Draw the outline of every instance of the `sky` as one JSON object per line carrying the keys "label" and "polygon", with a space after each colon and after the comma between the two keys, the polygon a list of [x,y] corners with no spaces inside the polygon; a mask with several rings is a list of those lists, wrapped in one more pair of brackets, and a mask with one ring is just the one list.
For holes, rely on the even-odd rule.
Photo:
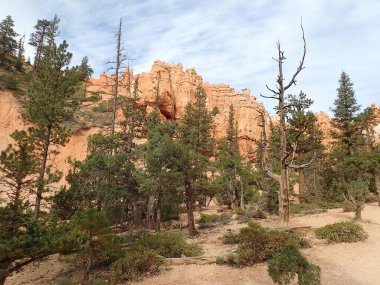
{"label": "sky", "polygon": [[[285,80],[290,79],[298,64],[302,54],[303,45],[300,24],[302,19],[307,45],[305,68],[298,77],[297,85],[288,90],[291,94],[298,94],[302,89],[314,102],[312,110],[329,112],[337,95],[338,80],[342,71],[347,72],[353,82],[358,102],[365,108],[372,103],[380,104],[380,53],[377,49],[380,45],[380,1],[376,0],[203,0],[196,1],[186,0],[127,0],[123,1],[109,0],[0,0],[0,20],[9,14],[14,18],[16,31],[29,37],[38,18],[52,19],[56,13],[61,19],[59,40],[68,40],[70,50],[74,55],[72,64],[79,64],[82,56],[88,56],[90,63],[95,70],[94,78],[107,68],[106,61],[114,57],[115,47],[115,35],[119,19],[123,18],[123,41],[128,57],[135,59],[130,63],[136,73],[150,70],[152,63],[156,60],[163,60],[169,63],[182,63],[185,68],[195,68],[205,81],[211,83],[225,83],[239,91],[248,87],[259,102],[263,102],[269,112],[273,114],[274,100],[261,98],[259,94],[270,95],[265,86],[274,87],[277,74],[276,62],[271,58],[276,56],[277,51],[276,42],[280,41],[286,57],[285,68]],[[26,55],[33,59],[34,49],[26,44]]]}

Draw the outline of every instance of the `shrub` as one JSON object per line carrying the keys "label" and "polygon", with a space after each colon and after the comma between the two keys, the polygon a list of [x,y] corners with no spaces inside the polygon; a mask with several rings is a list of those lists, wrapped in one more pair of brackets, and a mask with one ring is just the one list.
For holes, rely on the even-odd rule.
{"label": "shrub", "polygon": [[208,228],[223,224],[228,224],[231,218],[231,216],[227,214],[217,215],[211,214],[201,214],[200,218],[195,221],[199,224],[200,228]]}
{"label": "shrub", "polygon": [[180,235],[176,234],[154,233],[154,234],[145,233],[136,240],[131,246],[131,251],[142,251],[146,249],[152,250],[157,254],[165,257],[172,258],[180,257],[183,255],[189,257],[198,255],[201,251],[200,247],[195,244],[188,244],[184,238]]}
{"label": "shrub", "polygon": [[325,239],[329,242],[352,242],[363,241],[367,239],[369,235],[365,231],[362,226],[356,223],[349,221],[345,222],[339,222],[332,224],[327,225],[316,230],[316,236],[320,239]]}
{"label": "shrub", "polygon": [[155,251],[150,249],[144,249],[141,251],[132,250],[130,251],[126,251],[124,256],[112,264],[111,269],[113,282],[117,283],[115,282],[122,280],[129,281],[140,277],[149,272],[157,272],[162,261],[157,255]]}
{"label": "shrub", "polygon": [[1,78],[4,83],[5,88],[11,90],[17,90],[18,88],[19,82],[15,75],[16,74],[10,74],[9,73],[2,75]]}
{"label": "shrub", "polygon": [[241,229],[239,235],[238,233],[239,246],[236,252],[236,256],[233,262],[239,266],[250,265],[257,263],[266,261],[272,258],[281,251],[290,238],[295,244],[301,245],[300,236],[290,233],[264,229],[257,223],[253,222],[249,222],[247,227]]}
{"label": "shrub", "polygon": [[239,223],[246,223],[254,219],[258,220],[261,219],[265,219],[267,218],[267,214],[262,210],[261,209],[258,209],[254,210],[247,210],[241,215],[237,218]]}
{"label": "shrub", "polygon": [[296,214],[304,214],[302,215],[315,214],[324,212],[328,211],[326,209],[317,204],[312,203],[308,204],[296,204],[292,203],[290,209],[291,213]]}
{"label": "shrub", "polygon": [[239,237],[239,235],[230,230],[228,230],[228,231],[222,238],[223,243],[226,244],[238,244],[240,240]]}
{"label": "shrub", "polygon": [[287,243],[279,255],[270,260],[268,264],[268,272],[274,283],[282,285],[286,285],[290,284],[295,278],[297,274],[298,278],[298,284],[303,285],[317,285],[321,284],[320,275],[320,270],[319,266],[309,263],[307,259],[299,252],[298,246],[292,243]]}

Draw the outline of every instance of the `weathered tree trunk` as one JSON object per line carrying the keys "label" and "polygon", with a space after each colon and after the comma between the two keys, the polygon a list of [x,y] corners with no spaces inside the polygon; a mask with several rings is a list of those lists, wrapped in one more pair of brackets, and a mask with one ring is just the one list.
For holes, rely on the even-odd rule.
{"label": "weathered tree trunk", "polygon": [[159,194],[156,205],[156,211],[155,218],[156,216],[155,225],[155,231],[158,232],[160,231],[161,227],[161,198]]}
{"label": "weathered tree trunk", "polygon": [[193,236],[197,234],[197,232],[195,228],[194,211],[194,195],[193,190],[192,190],[190,185],[187,183],[185,187],[186,197],[186,203],[187,213],[188,223],[189,233],[192,237]]}
{"label": "weathered tree trunk", "polygon": [[380,171],[376,170],[374,172],[375,185],[378,195],[378,204],[380,207]]}
{"label": "weathered tree trunk", "polygon": [[147,228],[152,230],[156,228],[155,221],[155,215],[156,199],[153,195],[149,195],[148,199],[147,212]]}
{"label": "weathered tree trunk", "polygon": [[120,19],[118,32],[117,35],[117,52],[116,59],[115,78],[115,82],[113,88],[114,88],[113,93],[114,91],[113,98],[112,121],[111,124],[111,134],[114,135],[115,131],[116,116],[117,110],[117,103],[119,84],[119,75],[121,64],[122,59],[121,58],[121,48],[122,50],[121,43],[121,36],[122,20]]}
{"label": "weathered tree trunk", "polygon": [[356,220],[360,221],[362,217],[361,215],[363,207],[361,206],[356,206],[355,209],[355,220]]}
{"label": "weathered tree trunk", "polygon": [[[304,45],[304,49],[302,58],[296,70],[288,84],[284,82],[283,68],[283,64],[285,60],[284,52],[281,49],[280,42],[277,42],[278,57],[274,59],[278,64],[277,90],[272,89],[266,85],[267,89],[272,92],[274,96],[262,96],[262,97],[274,99],[278,100],[278,112],[280,119],[279,121],[280,125],[280,157],[281,161],[280,163],[281,167],[280,176],[272,173],[268,170],[266,166],[263,167],[266,173],[280,183],[279,200],[279,213],[281,221],[285,223],[289,223],[290,211],[289,188],[288,170],[290,166],[293,168],[300,168],[297,166],[288,164],[287,159],[290,154],[287,149],[286,132],[285,91],[287,91],[291,86],[296,84],[296,79],[298,75],[302,70],[306,53],[306,44],[303,27],[301,22],[302,33]],[[263,119],[264,131],[265,129],[265,122]],[[264,164],[265,164],[265,152],[264,154]]]}
{"label": "weathered tree trunk", "polygon": [[45,139],[43,147],[42,162],[40,168],[40,170],[37,185],[36,199],[34,213],[34,220],[36,221],[39,219],[42,196],[45,184],[44,179],[45,174],[46,170],[47,161],[49,150],[50,142],[52,131],[52,127],[50,124],[47,129],[47,133]]}
{"label": "weathered tree trunk", "polygon": [[140,208],[137,202],[136,201],[133,205],[133,212],[134,226],[137,228],[141,228],[143,225],[143,221],[141,213]]}
{"label": "weathered tree trunk", "polygon": [[300,204],[302,203],[302,199],[304,192],[304,186],[305,188],[304,181],[304,168],[303,170],[302,168],[298,170],[298,177],[299,193],[299,200]]}

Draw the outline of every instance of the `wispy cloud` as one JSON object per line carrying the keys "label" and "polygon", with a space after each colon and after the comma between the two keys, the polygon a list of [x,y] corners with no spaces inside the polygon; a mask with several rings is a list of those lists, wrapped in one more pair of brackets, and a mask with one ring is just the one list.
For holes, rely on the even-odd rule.
{"label": "wispy cloud", "polygon": [[[328,110],[335,98],[338,78],[341,71],[345,70],[351,75],[359,102],[364,106],[368,106],[371,102],[380,103],[378,91],[380,87],[378,62],[380,58],[377,48],[380,44],[380,1],[370,0],[360,2],[352,0],[320,1],[305,0],[273,1],[266,0],[246,1],[212,0],[196,1],[174,0],[86,1],[64,0],[55,1],[1,0],[0,19],[10,14],[15,18],[17,32],[29,35],[32,31],[34,25],[39,18],[51,18],[57,13],[61,19],[61,38],[67,39],[74,54],[74,64],[78,63],[83,56],[87,55],[97,74],[106,69],[105,61],[114,55],[114,36],[120,16],[124,18],[124,43],[129,56],[136,59],[131,63],[137,72],[148,71],[154,60],[160,59],[173,63],[181,62],[186,68],[195,67],[205,80],[214,83],[225,82],[238,89],[249,87],[255,95],[266,93],[265,84],[274,84],[276,77],[276,66],[271,57],[276,55],[276,41],[280,40],[287,57],[285,69],[288,78],[297,66],[302,47],[300,20],[302,15],[308,46],[306,68],[300,76],[298,85],[290,91],[294,93],[304,90],[315,102],[313,110]],[[271,109],[275,103],[263,99],[266,106]],[[32,47],[27,47],[27,54],[33,56]]]}

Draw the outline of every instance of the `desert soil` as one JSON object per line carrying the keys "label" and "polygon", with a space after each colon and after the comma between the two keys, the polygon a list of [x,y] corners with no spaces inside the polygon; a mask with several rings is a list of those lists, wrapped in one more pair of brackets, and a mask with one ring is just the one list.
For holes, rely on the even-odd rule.
{"label": "desert soil", "polygon": [[[363,212],[363,226],[370,236],[365,242],[349,243],[333,243],[329,244],[316,238],[310,230],[307,236],[311,238],[313,247],[302,250],[309,260],[321,267],[323,285],[380,285],[380,207],[374,204],[367,204]],[[244,268],[235,268],[213,264],[199,265],[174,265],[164,268],[160,274],[132,284],[135,285],[175,285],[179,284],[194,285],[228,285],[232,284],[241,285],[269,285],[273,284],[267,273],[267,263],[263,263]],[[37,265],[31,265],[7,279],[6,285],[17,285],[56,284],[60,276],[64,275],[66,264],[59,261],[58,256],[54,255]],[[234,247],[230,245],[224,245],[220,238],[229,229],[237,232],[244,225],[234,220],[222,227],[200,230],[200,235],[188,241],[200,244],[204,251],[203,255],[208,257],[226,255],[234,251]],[[317,228],[327,224],[345,220],[353,219],[353,213],[343,213],[341,209],[334,209],[327,212],[318,214],[292,217],[289,227],[308,227]],[[277,218],[270,218],[260,222],[264,227],[273,228],[279,228],[279,222]],[[202,212],[216,212],[215,207]]]}

